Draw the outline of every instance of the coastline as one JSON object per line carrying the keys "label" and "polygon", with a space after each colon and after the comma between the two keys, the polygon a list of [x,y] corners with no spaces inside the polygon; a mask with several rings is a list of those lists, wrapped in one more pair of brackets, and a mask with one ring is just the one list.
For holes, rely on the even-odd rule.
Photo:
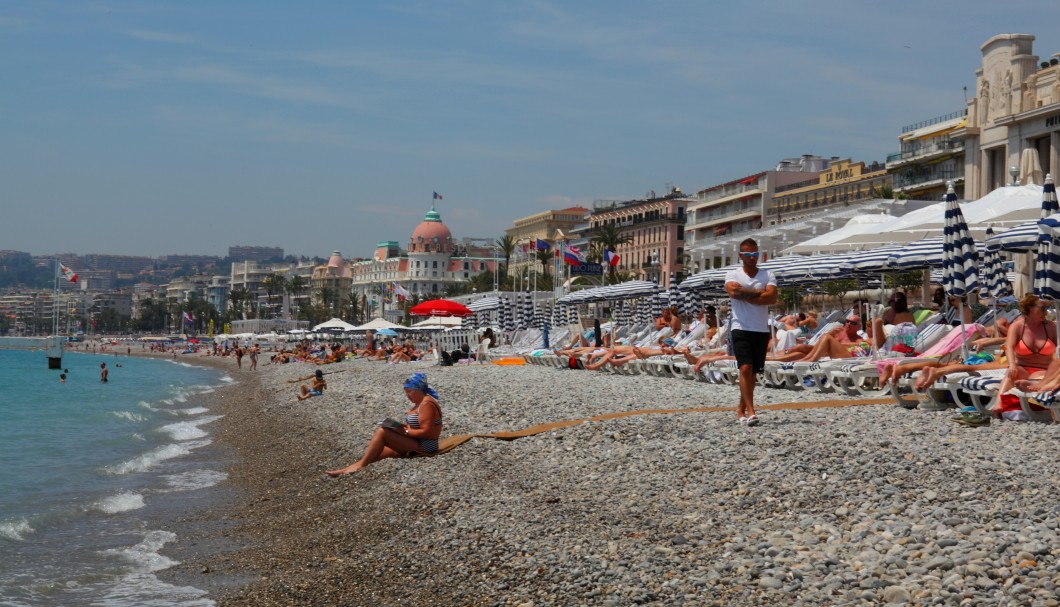
{"label": "coastline", "polygon": [[[764,424],[754,429],[738,427],[729,412],[640,415],[583,424],[512,441],[475,439],[440,457],[382,461],[350,477],[330,479],[321,472],[357,459],[378,420],[406,409],[399,385],[414,371],[424,371],[441,396],[447,435],[524,429],[535,424],[661,407],[732,406],[736,389],[674,379],[528,367],[395,365],[357,360],[327,366],[329,388],[325,396],[297,402],[295,378],[311,375],[313,365],[259,365],[258,373],[234,371],[234,361],[219,359],[239,383],[215,392],[216,440],[234,453],[224,501],[178,520],[177,540],[162,551],[182,563],[157,575],[171,583],[204,588],[220,606],[400,604],[404,605],[661,604],[747,605],[969,600],[973,605],[1013,599],[1025,604],[1049,604],[1060,584],[1060,510],[1053,499],[1060,481],[1045,473],[1060,456],[1060,426],[1006,422],[969,430],[949,421],[950,413],[908,411],[892,405],[760,411]],[[757,403],[811,401],[834,397],[805,392],[758,389]]]}

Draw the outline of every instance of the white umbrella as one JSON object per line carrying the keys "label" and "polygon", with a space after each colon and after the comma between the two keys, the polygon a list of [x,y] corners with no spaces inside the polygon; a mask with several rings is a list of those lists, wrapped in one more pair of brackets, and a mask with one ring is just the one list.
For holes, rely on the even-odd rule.
{"label": "white umbrella", "polygon": [[348,331],[355,330],[355,326],[338,318],[333,318],[328,321],[317,325],[313,327],[313,331],[316,332],[330,330],[335,330]]}
{"label": "white umbrella", "polygon": [[380,318],[376,318],[362,325],[350,328],[352,330],[359,331],[403,328],[401,325],[395,324]]}

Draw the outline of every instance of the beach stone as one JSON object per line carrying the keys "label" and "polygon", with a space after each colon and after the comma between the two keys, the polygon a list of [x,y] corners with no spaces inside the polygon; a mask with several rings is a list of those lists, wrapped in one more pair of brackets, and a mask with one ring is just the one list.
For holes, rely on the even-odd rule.
{"label": "beach stone", "polygon": [[764,577],[759,579],[759,586],[763,588],[774,589],[781,589],[783,586],[783,582],[777,578],[769,577]]}
{"label": "beach stone", "polygon": [[892,605],[907,603],[913,598],[906,589],[899,586],[889,586],[883,589],[883,602]]}

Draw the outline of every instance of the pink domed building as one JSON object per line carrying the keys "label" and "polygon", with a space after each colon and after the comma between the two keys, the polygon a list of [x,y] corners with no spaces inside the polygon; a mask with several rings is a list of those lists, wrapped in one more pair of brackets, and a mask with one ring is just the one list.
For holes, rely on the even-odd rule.
{"label": "pink domed building", "polygon": [[421,300],[445,297],[446,289],[454,285],[462,285],[481,272],[494,270],[497,260],[490,239],[466,238],[461,242],[457,242],[448,226],[442,220],[440,214],[433,205],[413,231],[403,251],[397,241],[378,242],[372,259],[352,262],[349,267],[352,274],[352,289],[354,293],[385,305],[386,309],[397,315],[398,297],[394,294],[401,289],[409,293],[409,298],[417,294]]}

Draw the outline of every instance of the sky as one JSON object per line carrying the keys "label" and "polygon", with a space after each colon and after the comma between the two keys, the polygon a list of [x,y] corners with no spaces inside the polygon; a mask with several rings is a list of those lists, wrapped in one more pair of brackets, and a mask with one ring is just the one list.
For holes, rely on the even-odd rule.
{"label": "sky", "polygon": [[318,2],[132,1],[12,1],[0,3],[0,247],[39,255],[62,252],[129,255],[224,254],[233,245],[279,246],[288,254],[327,257],[334,249],[349,257],[368,257],[381,239],[406,243],[438,194],[437,209],[455,237],[497,238],[520,216],[603,200],[631,200],[676,186],[689,193],[775,167],[780,159],[809,154],[871,162],[897,151],[901,127],[963,109],[972,94],[983,42],[1000,33],[1032,33],[1039,61],[1060,51],[1057,1],[738,2],[594,0],[572,2],[469,0]]}

